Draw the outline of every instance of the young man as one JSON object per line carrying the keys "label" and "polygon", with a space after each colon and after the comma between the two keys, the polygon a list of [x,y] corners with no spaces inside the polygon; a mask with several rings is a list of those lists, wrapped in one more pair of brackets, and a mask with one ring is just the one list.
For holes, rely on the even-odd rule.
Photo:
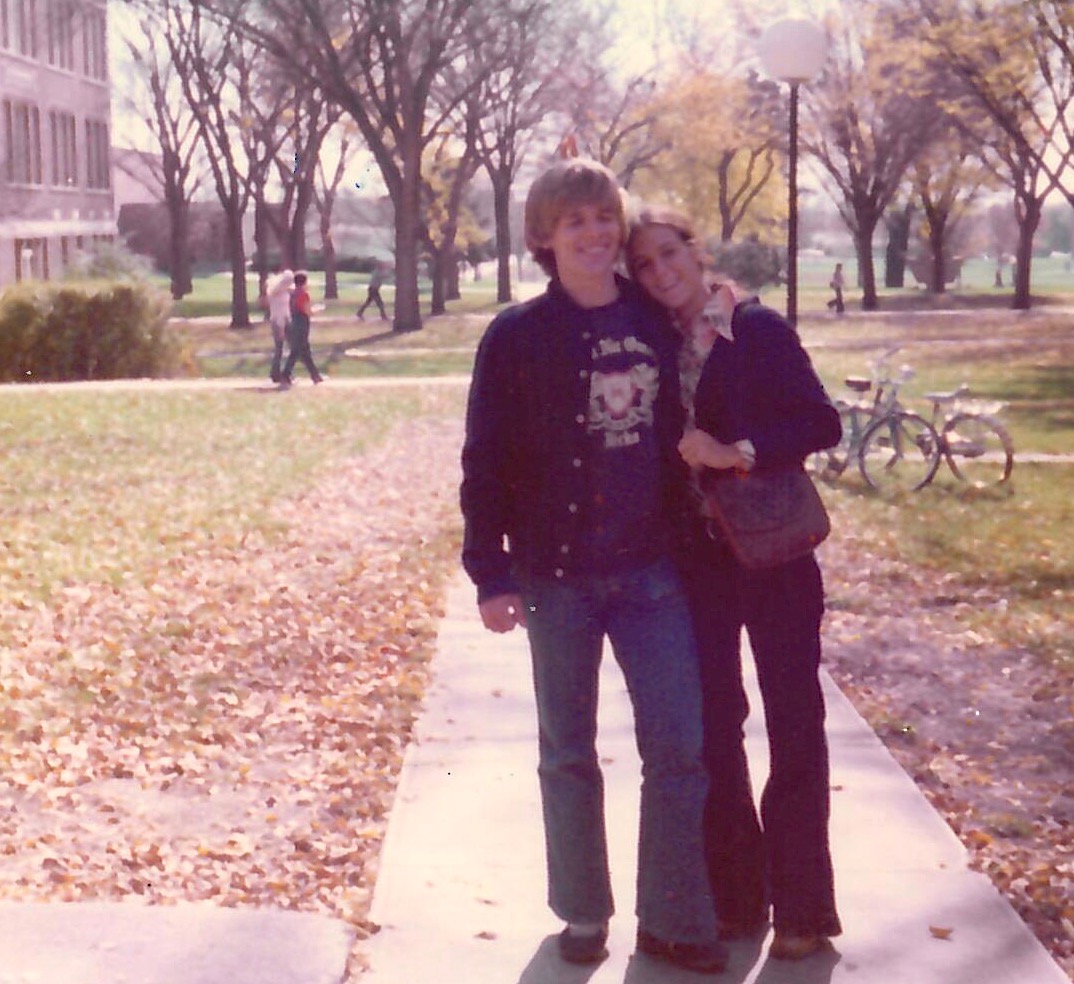
{"label": "young man", "polygon": [[685,598],[668,557],[668,522],[681,414],[673,338],[614,269],[626,235],[621,193],[611,172],[595,162],[573,159],[556,163],[533,184],[526,203],[525,231],[528,248],[552,279],[544,295],[499,314],[479,345],[468,408],[461,501],[465,522],[463,564],[476,585],[482,623],[496,633],[526,627],[530,642],[539,727],[539,772],[546,840],[550,908],[567,924],[558,940],[563,959],[580,964],[604,959],[609,920],[613,912],[603,814],[603,782],[595,747],[599,668],[603,639],[607,635],[630,691],[643,770],[637,887],[638,949],[650,956],[692,970],[719,972],[727,959],[718,940],[702,857],[701,830],[707,785],[703,766],[698,662]]}
{"label": "young man", "polygon": [[297,361],[301,361],[305,366],[313,382],[318,385],[323,379],[314,362],[310,346],[311,316],[313,312],[312,300],[307,285],[308,279],[304,271],[294,274],[294,289],[291,295],[290,308],[290,321],[288,330],[289,354],[281,374],[280,384],[283,389],[291,387],[293,370]]}

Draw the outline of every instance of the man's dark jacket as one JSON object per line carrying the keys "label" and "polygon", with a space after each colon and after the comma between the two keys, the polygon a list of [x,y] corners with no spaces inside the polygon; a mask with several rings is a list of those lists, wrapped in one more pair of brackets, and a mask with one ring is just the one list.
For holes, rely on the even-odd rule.
{"label": "man's dark jacket", "polygon": [[[516,574],[564,577],[591,575],[584,559],[588,497],[592,495],[592,437],[587,431],[593,341],[585,336],[586,314],[554,280],[545,294],[498,314],[478,347],[467,412],[461,504],[465,522],[463,565],[478,589],[478,601],[519,591]],[[657,530],[639,531],[635,562],[641,564],[661,557],[668,551],[668,518],[681,492],[682,466],[676,447],[683,421],[675,350],[676,336],[668,324],[642,299],[633,283],[620,279],[619,290],[634,318],[634,334],[655,350],[661,375],[654,410],[667,507]]]}

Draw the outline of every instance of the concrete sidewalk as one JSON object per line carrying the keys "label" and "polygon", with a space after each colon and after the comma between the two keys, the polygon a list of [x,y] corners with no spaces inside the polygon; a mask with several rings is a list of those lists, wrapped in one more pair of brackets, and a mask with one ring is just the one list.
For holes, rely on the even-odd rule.
{"label": "concrete sidewalk", "polygon": [[[372,917],[384,928],[370,942],[369,984],[583,984],[685,984],[702,978],[633,956],[635,848],[639,779],[628,701],[614,659],[604,660],[600,748],[606,775],[608,832],[618,913],[612,924],[609,959],[596,968],[571,967],[559,960],[554,939],[561,926],[546,907],[543,844],[536,778],[534,714],[525,637],[520,631],[501,638],[485,632],[477,619],[471,588],[461,578],[453,586],[434,664],[435,680],[405,765],[382,858]],[[834,685],[826,678],[833,787],[832,835],[843,935],[835,940],[835,951],[795,964],[766,960],[765,941],[732,945],[729,970],[712,980],[748,984],[1065,984],[1070,981],[986,878],[969,870],[961,844]],[[753,716],[748,737],[757,787],[766,770],[763,725]],[[751,706],[761,707],[754,685]]]}

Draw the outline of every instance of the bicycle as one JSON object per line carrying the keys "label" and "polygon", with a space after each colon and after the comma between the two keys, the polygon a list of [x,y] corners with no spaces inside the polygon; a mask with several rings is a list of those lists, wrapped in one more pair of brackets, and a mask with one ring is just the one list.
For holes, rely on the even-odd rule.
{"label": "bicycle", "polygon": [[933,406],[930,423],[938,437],[938,444],[941,456],[956,477],[977,490],[1003,485],[1010,478],[1014,463],[1014,447],[1011,437],[996,415],[1003,409],[1004,403],[968,400],[971,388],[965,382],[952,392],[925,394]]}
{"label": "bicycle", "polygon": [[890,367],[890,360],[900,349],[896,347],[885,352],[873,365],[872,378],[848,377],[845,381],[847,388],[861,397],[872,389],[873,400],[839,398],[835,401],[843,427],[841,444],[812,456],[811,463],[814,473],[823,478],[842,475],[852,462],[856,462],[863,479],[873,489],[892,493],[919,489],[932,480],[939,463],[940,451],[935,429],[925,418],[903,406],[898,398],[900,388],[913,374],[912,368],[905,364],[894,374]]}

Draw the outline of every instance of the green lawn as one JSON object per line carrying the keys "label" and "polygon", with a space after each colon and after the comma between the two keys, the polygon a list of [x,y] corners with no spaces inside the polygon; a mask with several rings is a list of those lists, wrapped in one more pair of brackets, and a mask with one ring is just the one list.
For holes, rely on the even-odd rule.
{"label": "green lawn", "polygon": [[309,479],[381,439],[395,420],[419,414],[461,414],[463,394],[459,387],[406,387],[362,391],[328,386],[280,396],[270,390],[228,390],[94,391],[62,388],[43,390],[24,387],[0,387],[0,525],[4,550],[0,551],[0,587],[7,598],[24,598],[27,605],[47,601],[58,585],[85,580],[107,582],[116,588],[151,575],[174,555],[197,551],[208,542],[240,547],[248,537],[272,538],[276,531],[269,507],[307,488]]}

